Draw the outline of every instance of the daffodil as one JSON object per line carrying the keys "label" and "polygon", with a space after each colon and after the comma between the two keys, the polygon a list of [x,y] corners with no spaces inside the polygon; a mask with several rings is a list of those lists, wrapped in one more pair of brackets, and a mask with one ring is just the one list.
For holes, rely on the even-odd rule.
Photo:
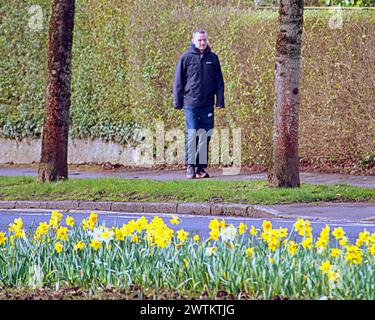
{"label": "daffodil", "polygon": [[65,227],[59,227],[61,228],[57,229],[56,234],[56,239],[58,240],[67,241],[69,240],[68,236],[69,238],[69,232],[67,228]]}
{"label": "daffodil", "polygon": [[63,249],[63,246],[61,242],[56,242],[54,246],[54,247],[56,251],[56,252],[61,253]]}
{"label": "daffodil", "polygon": [[122,228],[115,228],[114,231],[114,236],[116,241],[124,241],[125,237],[125,233],[123,232]]}
{"label": "daffodil", "polygon": [[85,247],[85,243],[82,241],[78,241],[75,246],[75,250],[83,250]]}
{"label": "daffodil", "polygon": [[177,238],[182,242],[183,242],[188,238],[189,232],[187,232],[183,229],[182,229],[178,231],[177,232]]}
{"label": "daffodil", "polygon": [[324,274],[328,274],[331,270],[332,269],[332,265],[331,265],[330,261],[326,260],[328,261],[325,261],[321,264],[320,269]]}
{"label": "daffodil", "polygon": [[250,233],[250,235],[257,236],[258,232],[254,226],[251,226]]}
{"label": "daffodil", "polygon": [[250,258],[253,257],[254,253],[254,248],[248,247],[250,248],[247,248],[245,252],[246,256]]}
{"label": "daffodil", "polygon": [[218,229],[220,227],[220,223],[216,217],[215,219],[211,220],[208,226],[208,228],[212,230],[214,229]]}
{"label": "daffodil", "polygon": [[288,244],[288,248],[287,248],[289,253],[293,256],[297,251],[299,247],[299,246],[296,242],[292,241],[289,241]]}
{"label": "daffodil", "polygon": [[345,232],[342,227],[338,227],[333,230],[332,235],[338,240],[343,239],[345,235]]}
{"label": "daffodil", "polygon": [[205,253],[206,251],[206,255],[209,256],[214,255],[217,251],[218,250],[217,247],[207,247]]}
{"label": "daffodil", "polygon": [[235,237],[237,233],[237,229],[232,225],[225,228],[223,228],[220,232],[220,236],[222,240],[222,241],[226,242],[230,242],[234,241]]}
{"label": "daffodil", "polygon": [[179,217],[178,217],[174,215],[172,215],[172,219],[170,219],[171,224],[177,225],[180,224],[180,220]]}
{"label": "daffodil", "polygon": [[74,219],[73,217],[69,216],[67,216],[65,220],[67,226],[71,226],[69,227],[73,228],[75,224]]}
{"label": "daffodil", "polygon": [[0,232],[0,246],[4,243],[6,242],[7,238],[3,232]]}
{"label": "daffodil", "polygon": [[216,229],[212,229],[210,233],[208,234],[210,235],[209,240],[218,240],[219,238],[220,232],[218,228]]}
{"label": "daffodil", "polygon": [[90,247],[91,247],[95,250],[97,250],[101,248],[102,246],[101,242],[97,240],[91,240]]}
{"label": "daffodil", "polygon": [[195,236],[194,234],[193,240],[197,242],[201,241],[200,240],[200,238],[198,234],[196,234]]}
{"label": "daffodil", "polygon": [[351,245],[347,247],[346,250],[345,260],[351,264],[361,264],[361,263],[363,259],[363,253],[361,249],[356,246],[352,245]]}
{"label": "daffodil", "polygon": [[49,223],[49,224],[53,229],[57,229],[58,228],[63,215],[58,211],[52,211],[51,216]]}
{"label": "daffodil", "polygon": [[131,240],[133,243],[138,243],[140,240],[137,234],[133,234]]}
{"label": "daffodil", "polygon": [[301,243],[302,246],[305,250],[306,248],[311,250],[312,248],[313,243],[313,239],[312,237],[308,237],[304,239],[303,239]]}
{"label": "daffodil", "polygon": [[332,248],[331,251],[331,256],[336,258],[340,256],[341,252],[341,249],[337,248]]}
{"label": "daffodil", "polygon": [[248,226],[245,224],[241,222],[238,228],[239,234],[241,235],[245,233],[248,229]]}
{"label": "daffodil", "polygon": [[328,278],[330,282],[337,282],[340,278],[340,274],[341,273],[337,272],[330,270],[328,273]]}
{"label": "daffodil", "polygon": [[272,223],[268,220],[264,220],[262,226],[264,231],[268,231],[272,229]]}
{"label": "daffodil", "polygon": [[297,231],[300,236],[307,237],[311,237],[312,233],[312,229],[308,220],[305,220],[301,218],[298,218],[296,223],[294,225],[295,230]]}
{"label": "daffodil", "polygon": [[148,221],[144,216],[140,217],[135,223],[135,230],[139,232],[143,232],[142,231],[147,229]]}

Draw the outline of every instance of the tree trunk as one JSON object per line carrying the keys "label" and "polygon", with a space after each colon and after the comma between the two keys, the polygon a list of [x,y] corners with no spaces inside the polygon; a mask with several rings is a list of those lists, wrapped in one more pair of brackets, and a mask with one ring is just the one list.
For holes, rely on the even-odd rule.
{"label": "tree trunk", "polygon": [[269,176],[269,182],[271,186],[278,187],[300,187],[298,151],[298,130],[300,95],[299,85],[300,73],[300,65],[301,45],[303,26],[303,0],[280,0],[278,24],[278,33],[276,45],[275,84],[276,95],[274,113],[273,136],[273,152],[271,168]]}
{"label": "tree trunk", "polygon": [[70,100],[71,64],[75,4],[75,0],[53,0],[49,29],[48,52],[48,72],[45,103],[44,122],[42,140],[41,158],[38,171],[39,181],[54,181],[68,178],[67,154],[68,150],[68,132]]}

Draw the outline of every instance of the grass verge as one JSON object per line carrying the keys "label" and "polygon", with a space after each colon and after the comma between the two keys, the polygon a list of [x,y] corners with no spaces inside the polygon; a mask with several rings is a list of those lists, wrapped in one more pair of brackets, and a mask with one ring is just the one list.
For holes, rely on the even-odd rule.
{"label": "grass verge", "polygon": [[39,183],[35,177],[8,177],[0,176],[0,200],[71,200],[104,201],[169,202],[200,202],[223,203],[268,204],[304,203],[326,201],[354,202],[358,201],[375,202],[375,189],[362,188],[343,184],[330,185],[302,184],[300,188],[271,188],[267,186],[267,182],[259,180],[251,181],[186,180],[177,180],[161,181],[146,179],[129,179],[109,178],[87,179],[73,179],[51,183]]}

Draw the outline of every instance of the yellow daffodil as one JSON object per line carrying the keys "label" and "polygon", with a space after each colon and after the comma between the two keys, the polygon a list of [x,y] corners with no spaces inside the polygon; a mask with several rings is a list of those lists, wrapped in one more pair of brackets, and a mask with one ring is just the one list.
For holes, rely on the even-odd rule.
{"label": "yellow daffodil", "polygon": [[332,234],[335,238],[335,239],[339,240],[344,238],[345,234],[345,232],[342,227],[338,227],[333,230]]}
{"label": "yellow daffodil", "polygon": [[293,256],[297,251],[299,247],[299,246],[296,242],[292,241],[289,241],[288,244],[288,248],[287,248],[289,253]]}
{"label": "yellow daffodil", "polygon": [[296,223],[294,225],[295,230],[297,231],[300,236],[307,237],[311,237],[312,233],[312,228],[311,228],[309,220],[305,220],[301,218],[298,218]]}
{"label": "yellow daffodil", "polygon": [[274,238],[269,242],[268,243],[268,247],[271,251],[275,252],[273,251],[276,251],[277,247],[278,249],[281,243],[279,242],[281,241],[275,238]]}
{"label": "yellow daffodil", "polygon": [[265,231],[261,233],[261,237],[264,241],[268,242],[271,241],[272,237],[272,233],[268,231]]}
{"label": "yellow daffodil", "polygon": [[188,238],[189,232],[187,232],[183,229],[182,229],[178,231],[177,232],[177,238],[182,242],[183,242]]}
{"label": "yellow daffodil", "polygon": [[114,230],[115,240],[118,241],[124,241],[125,237],[125,233],[123,232],[122,228],[118,229],[120,228],[115,228]]}
{"label": "yellow daffodil", "polygon": [[339,240],[339,244],[341,247],[345,247],[348,243],[348,239],[345,237],[343,237],[343,238]]}
{"label": "yellow daffodil", "polygon": [[264,231],[268,231],[272,229],[272,223],[270,221],[266,220],[264,220],[262,226]]}
{"label": "yellow daffodil", "polygon": [[58,211],[52,211],[51,216],[49,223],[49,224],[53,229],[57,229],[59,225],[63,215]]}
{"label": "yellow daffodil", "polygon": [[369,246],[368,250],[371,255],[375,255],[375,244],[373,244]]}
{"label": "yellow daffodil", "polygon": [[216,217],[215,219],[211,220],[208,227],[210,227],[208,228],[212,230],[214,229],[218,229],[220,227],[220,223]]}
{"label": "yellow daffodil", "polygon": [[332,248],[331,251],[331,255],[332,257],[336,257],[336,258],[340,256],[341,252],[341,249],[337,248]]}
{"label": "yellow daffodil", "polygon": [[241,235],[245,233],[248,229],[248,226],[245,224],[241,222],[238,228],[239,234]]}
{"label": "yellow daffodil", "polygon": [[67,241],[69,240],[68,235],[69,237],[69,233],[68,228],[64,227],[59,227],[61,228],[57,229],[56,234],[56,239],[58,240]]}
{"label": "yellow daffodil", "polygon": [[340,278],[340,274],[341,273],[330,270],[328,273],[328,278],[330,282],[335,282],[339,280]]}
{"label": "yellow daffodil", "polygon": [[137,220],[135,223],[135,230],[139,232],[143,232],[142,231],[147,229],[148,224],[148,220],[143,216],[138,219]]}
{"label": "yellow daffodil", "polygon": [[288,235],[288,228],[281,228],[283,227],[279,228],[278,233],[280,238],[286,238]]}
{"label": "yellow daffodil", "polygon": [[83,250],[85,247],[85,243],[82,241],[78,241],[75,246],[75,250]]}
{"label": "yellow daffodil", "polygon": [[98,240],[91,240],[90,247],[91,247],[95,250],[97,250],[101,248],[102,246],[101,242]]}
{"label": "yellow daffodil", "polygon": [[65,221],[67,226],[71,226],[69,227],[73,228],[75,224],[74,219],[73,217],[69,216],[67,216]]}
{"label": "yellow daffodil", "polygon": [[258,232],[254,226],[251,226],[250,233],[250,235],[257,236],[258,234]]}
{"label": "yellow daffodil", "polygon": [[17,229],[14,234],[15,234],[15,237],[18,238],[23,238],[25,237],[25,233],[24,229]]}
{"label": "yellow daffodil", "polygon": [[248,247],[250,248],[247,248],[245,252],[246,256],[250,258],[253,257],[254,253],[254,248]]}
{"label": "yellow daffodil", "polygon": [[200,238],[198,234],[196,234],[195,236],[194,234],[193,240],[197,242],[201,241],[200,240]]}
{"label": "yellow daffodil", "polygon": [[227,226],[226,225],[225,219],[223,219],[219,222],[221,223],[219,224],[221,229],[223,229]]}
{"label": "yellow daffodil", "polygon": [[210,233],[208,234],[210,235],[209,240],[218,240],[219,238],[220,233],[219,229],[212,229]]}
{"label": "yellow daffodil", "polygon": [[7,238],[3,232],[0,232],[0,246],[4,243],[6,242]]}
{"label": "yellow daffodil", "polygon": [[347,247],[346,250],[345,260],[351,264],[361,264],[361,263],[363,259],[363,253],[361,249],[356,246],[352,245],[351,245]]}
{"label": "yellow daffodil", "polygon": [[61,242],[56,242],[54,246],[54,247],[56,251],[56,252],[61,253],[63,249],[63,246]]}
{"label": "yellow daffodil", "polygon": [[328,261],[322,262],[322,263],[320,267],[320,269],[324,274],[328,274],[331,270],[332,269],[332,265],[331,265],[330,261],[326,260]]}
{"label": "yellow daffodil", "polygon": [[371,236],[369,232],[365,229],[364,231],[359,233],[359,236],[356,242],[356,246],[360,247],[361,246],[365,244],[368,245],[370,242]]}
{"label": "yellow daffodil", "polygon": [[137,234],[133,234],[131,240],[133,243],[138,243],[140,240]]}
{"label": "yellow daffodil", "polygon": [[306,248],[310,250],[312,249],[313,242],[313,238],[312,237],[308,237],[304,239],[303,239],[301,243],[302,246],[305,250]]}
{"label": "yellow daffodil", "polygon": [[172,219],[170,219],[171,224],[176,225],[180,224],[180,221],[179,217],[178,217],[174,215],[172,215]]}

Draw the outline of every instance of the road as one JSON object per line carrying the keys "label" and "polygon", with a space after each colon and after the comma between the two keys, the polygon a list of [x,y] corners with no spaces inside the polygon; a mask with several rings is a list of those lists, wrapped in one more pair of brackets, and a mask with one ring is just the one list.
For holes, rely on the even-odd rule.
{"label": "road", "polygon": [[[176,225],[172,225],[169,221],[171,214],[145,214],[117,212],[102,212],[98,212],[99,223],[104,223],[106,226],[121,225],[132,219],[137,219],[143,215],[150,221],[155,216],[162,217],[165,222],[170,227],[177,230],[182,228],[192,234],[198,233],[203,238],[207,237],[209,232],[208,225],[210,220],[216,217],[214,216],[179,215],[182,224]],[[0,231],[7,231],[9,225],[15,218],[22,217],[25,229],[29,229],[43,221],[48,222],[51,214],[51,210],[21,210],[0,210]],[[342,226],[350,242],[354,243],[360,232],[366,229],[370,232],[375,232],[375,223],[324,222],[311,221],[314,237],[317,238],[322,228],[327,224],[331,226],[331,230],[337,227]],[[255,218],[249,218],[229,217],[217,216],[218,220],[225,218],[226,223],[238,226],[241,221],[249,226],[253,225],[256,228],[262,228],[263,219]],[[282,227],[286,227],[291,231],[292,227],[296,220],[292,219],[269,219],[272,223],[274,228]],[[67,215],[74,217],[76,223],[80,223],[83,218],[88,218],[90,211],[78,211],[68,212],[70,213],[62,212],[64,222]]]}

